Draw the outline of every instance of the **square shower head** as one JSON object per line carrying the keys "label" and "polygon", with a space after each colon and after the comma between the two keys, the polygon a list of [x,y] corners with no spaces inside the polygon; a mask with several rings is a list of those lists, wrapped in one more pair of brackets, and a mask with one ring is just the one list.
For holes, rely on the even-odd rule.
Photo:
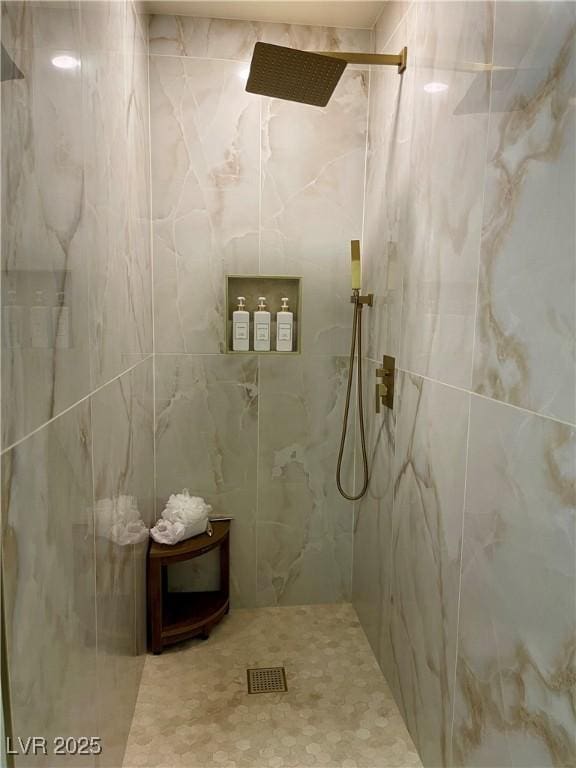
{"label": "square shower head", "polygon": [[326,106],[346,66],[346,61],[321,54],[259,42],[255,44],[246,91],[262,95],[318,106]]}

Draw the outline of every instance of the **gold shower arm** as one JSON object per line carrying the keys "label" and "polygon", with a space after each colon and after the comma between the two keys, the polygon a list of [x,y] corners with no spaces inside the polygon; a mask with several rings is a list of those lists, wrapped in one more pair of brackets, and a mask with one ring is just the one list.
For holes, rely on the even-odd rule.
{"label": "gold shower arm", "polygon": [[350,64],[382,65],[397,66],[399,75],[405,71],[407,64],[407,47],[404,47],[400,53],[395,55],[391,54],[358,53],[356,52],[318,52],[322,55],[344,60]]}

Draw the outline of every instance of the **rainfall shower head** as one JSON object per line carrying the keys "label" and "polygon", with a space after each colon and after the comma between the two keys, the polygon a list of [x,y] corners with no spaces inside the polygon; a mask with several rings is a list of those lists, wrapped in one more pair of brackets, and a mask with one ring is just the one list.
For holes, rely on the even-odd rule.
{"label": "rainfall shower head", "polygon": [[346,61],[321,54],[265,43],[257,42],[254,49],[246,91],[262,95],[318,106],[326,106],[346,66]]}
{"label": "rainfall shower head", "polygon": [[395,55],[387,54],[350,52],[312,52],[265,43],[257,42],[254,48],[246,91],[257,94],[318,106],[326,106],[347,64],[378,65],[396,66],[399,75],[405,71],[407,64],[407,47],[403,48],[400,53]]}

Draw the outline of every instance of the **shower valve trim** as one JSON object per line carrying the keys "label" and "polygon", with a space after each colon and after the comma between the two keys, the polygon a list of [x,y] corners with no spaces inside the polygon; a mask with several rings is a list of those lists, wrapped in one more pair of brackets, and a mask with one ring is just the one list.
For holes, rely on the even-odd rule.
{"label": "shower valve trim", "polygon": [[350,302],[355,304],[364,305],[371,307],[373,306],[373,301],[374,295],[371,293],[364,295],[360,293],[359,289],[354,289],[352,294],[350,298]]}

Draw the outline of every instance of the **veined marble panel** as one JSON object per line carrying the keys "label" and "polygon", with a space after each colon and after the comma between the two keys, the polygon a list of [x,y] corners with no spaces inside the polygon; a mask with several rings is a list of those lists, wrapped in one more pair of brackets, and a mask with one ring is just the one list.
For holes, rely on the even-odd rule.
{"label": "veined marble panel", "polygon": [[5,46],[22,50],[29,50],[42,48],[68,50],[77,49],[80,28],[79,0],[64,0],[57,4],[49,5],[42,3],[33,4],[22,0],[8,0],[2,3],[2,40]]}
{"label": "veined marble panel", "polygon": [[78,34],[79,12],[76,2],[59,9],[33,8],[27,3],[3,4],[3,43],[24,77],[6,81],[2,87],[2,290],[3,336],[2,341],[3,447],[13,443],[88,393],[90,384],[89,377],[88,326],[85,310],[88,292],[82,224],[84,174],[80,69],[66,70],[54,68],[50,59],[61,52],[80,57]]}
{"label": "veined marble panel", "polygon": [[[119,11],[116,20],[123,27],[109,42],[107,35],[111,24],[109,4],[94,6],[91,2],[82,21],[85,49],[82,68],[85,134],[87,255],[90,269],[90,307],[92,383],[94,387],[103,384],[146,356],[152,349],[151,272],[150,243],[147,55],[135,14],[131,6]],[[122,48],[114,48],[119,37]]]}
{"label": "veined marble panel", "polygon": [[352,317],[350,302],[350,240],[361,238],[366,135],[368,76],[367,70],[347,70],[343,75],[328,105],[323,108],[266,98],[262,99],[262,207],[261,272],[271,274],[303,275],[302,345],[306,352],[348,355]]}
{"label": "veined marble panel", "polygon": [[[417,30],[415,48],[411,61],[415,71],[409,186],[401,240],[405,257],[400,365],[404,369],[462,387],[470,387],[475,308],[489,101],[490,74],[468,70],[466,62],[487,63],[491,61],[493,37],[493,5],[488,2],[431,2],[417,4]],[[425,88],[431,82],[445,85],[444,91],[428,92]]]}
{"label": "veined marble panel", "polygon": [[259,176],[260,160],[259,137],[260,99],[245,92],[245,67],[240,63],[153,56],[151,60],[151,126],[154,151],[152,161],[155,266],[155,318],[156,350],[160,352],[217,353],[225,350],[225,274],[230,273],[258,273],[259,215]]}
{"label": "veined marble panel", "polygon": [[107,51],[126,51],[134,47],[134,39],[139,37],[139,42],[136,47],[141,44],[148,46],[148,24],[149,18],[142,3],[137,0],[80,0],[83,27],[82,31],[85,50]]}
{"label": "veined marble panel", "polygon": [[572,2],[497,2],[494,63],[511,69],[493,75],[489,140],[474,369],[474,389],[480,393],[576,424],[576,231],[573,223],[576,206],[576,124],[574,101],[576,90],[576,5]]}
{"label": "veined marble panel", "polygon": [[[2,456],[2,559],[12,720],[15,736],[44,736],[51,745],[54,736],[98,734],[95,702],[96,640],[94,586],[94,542],[89,404],[84,401]],[[53,755],[33,757],[19,756],[16,765],[54,765]],[[66,764],[94,766],[94,758],[78,756]]]}
{"label": "veined marble panel", "polygon": [[576,727],[574,707],[576,612],[574,598],[576,591],[575,553],[576,543],[576,431],[568,426],[472,395],[464,537],[454,738],[455,765],[462,766],[570,766],[576,761]]}
{"label": "veined marble panel", "polygon": [[[364,313],[367,330],[367,357],[380,360],[385,353],[398,358],[401,332],[402,284],[403,269],[408,253],[401,239],[403,219],[412,197],[412,186],[409,168],[414,92],[415,68],[410,65],[401,77],[394,68],[372,67],[370,74],[370,103],[368,115],[368,145],[362,250],[363,274],[363,290],[374,294],[374,306]],[[417,8],[413,5],[389,41],[385,42],[390,28],[388,8],[383,14],[375,30],[375,47],[377,51],[397,51],[406,45],[411,53],[415,49]]]}
{"label": "veined marble panel", "polygon": [[451,763],[450,743],[456,648],[457,621],[469,406],[469,394],[401,372],[398,383],[394,508],[391,577],[391,608],[390,637],[392,676],[389,681],[425,765],[445,766]]}
{"label": "veined marble panel", "polygon": [[153,418],[152,362],[150,358],[99,391],[91,400],[92,407],[96,543],[96,587],[98,615],[98,681],[99,733],[103,743],[102,764],[114,768],[121,764],[136,700],[146,645],[146,563],[148,536],[145,529],[136,537],[126,535],[122,504],[128,495],[134,498],[134,523],[139,517],[146,529],[153,524],[153,441],[154,435]]}
{"label": "veined marble panel", "polygon": [[[353,578],[352,601],[374,653],[386,676],[391,677],[391,654],[389,644],[389,636],[392,535],[392,518],[394,487],[394,460],[395,412],[384,408],[379,416],[373,411],[375,375],[379,364],[364,359],[364,396],[366,419],[366,433],[370,478],[367,494],[355,505],[355,520],[353,550]],[[356,489],[360,486],[362,475],[360,440],[357,431],[356,450]]]}
{"label": "veined marble panel", "polygon": [[283,24],[265,22],[198,18],[184,16],[154,15],[150,21],[150,53],[217,59],[228,59],[250,62],[254,45],[258,41],[309,50],[337,50],[370,51],[370,30]]}
{"label": "veined marble panel", "polygon": [[203,496],[213,507],[214,514],[231,515],[234,519],[231,532],[231,587],[233,603],[239,607],[253,606],[255,602],[256,580],[255,541],[258,422],[258,367],[256,357],[249,356],[217,355],[190,356],[158,355],[156,359],[156,414],[157,516],[159,516],[169,495],[188,487],[191,494]]}
{"label": "veined marble panel", "polygon": [[[347,379],[348,363],[346,358],[326,356],[273,357],[260,359],[259,480],[257,547],[259,605],[326,603],[350,600],[353,512],[353,504],[340,497],[336,485],[335,474]],[[351,426],[343,478],[345,485],[351,487],[353,480],[354,427]]]}
{"label": "veined marble panel", "polygon": [[105,51],[118,52],[125,50],[128,29],[127,24],[127,15],[133,3],[124,1],[81,0],[80,4],[81,8],[82,36],[83,50],[102,53]]}
{"label": "veined marble panel", "polygon": [[143,36],[142,23],[134,3],[130,2],[127,6],[127,70],[126,74],[127,104],[126,122],[128,163],[128,175],[126,185],[128,200],[128,244],[130,260],[130,282],[128,293],[132,307],[132,323],[130,344],[143,354],[152,352],[153,346],[152,332],[153,320],[152,305],[151,202],[149,78],[148,40]]}
{"label": "veined marble panel", "polygon": [[392,46],[388,52],[387,48],[389,43],[392,45],[397,30],[409,10],[413,9],[415,5],[414,0],[387,0],[386,4],[377,20],[373,30],[373,34],[374,52],[381,53],[396,51]]}

